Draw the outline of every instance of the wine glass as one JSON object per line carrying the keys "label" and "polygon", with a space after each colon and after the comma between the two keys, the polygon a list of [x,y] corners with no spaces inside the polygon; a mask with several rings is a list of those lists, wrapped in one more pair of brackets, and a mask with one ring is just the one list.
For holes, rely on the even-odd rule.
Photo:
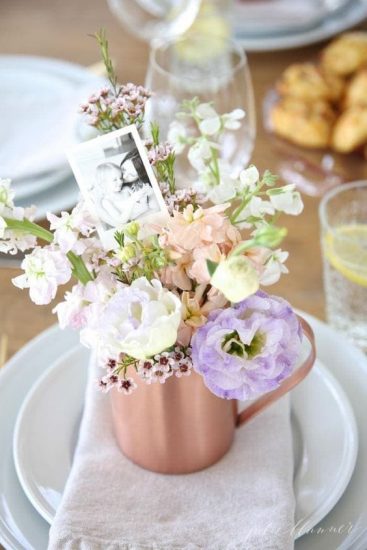
{"label": "wine glass", "polygon": [[[146,123],[157,122],[160,127],[161,140],[167,139],[170,124],[175,118],[183,101],[197,97],[200,102],[210,102],[219,115],[228,113],[235,109],[242,108],[246,113],[239,130],[224,130],[220,143],[220,154],[222,159],[231,166],[234,175],[248,165],[253,151],[256,131],[255,112],[253,90],[246,54],[238,44],[224,36],[209,36],[205,34],[193,34],[189,32],[186,36],[170,41],[153,41],[145,84],[153,93],[146,106]],[[189,178],[193,175],[185,155],[179,155],[176,162],[176,173]]]}
{"label": "wine glass", "polygon": [[190,27],[196,17],[202,0],[108,0],[109,7],[119,20],[131,33],[136,35],[148,42],[157,37],[163,37],[169,39],[182,34]]}

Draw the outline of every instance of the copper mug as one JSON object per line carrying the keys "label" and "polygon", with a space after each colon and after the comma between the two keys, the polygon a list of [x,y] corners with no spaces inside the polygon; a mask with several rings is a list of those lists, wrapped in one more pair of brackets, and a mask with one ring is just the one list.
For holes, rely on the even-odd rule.
{"label": "copper mug", "polygon": [[111,395],[112,411],[115,434],[120,448],[124,455],[141,467],[161,474],[185,474],[195,472],[210,466],[222,458],[231,446],[235,432],[235,428],[241,426],[296,386],[309,372],[315,362],[315,348],[313,331],[306,321],[300,318],[303,331],[310,343],[310,350],[307,357],[297,369],[276,389],[260,397],[239,413],[236,400],[227,400],[217,397],[207,389],[201,376],[193,371],[190,376],[181,378],[171,377],[163,384],[146,385],[142,383],[133,394],[127,396],[112,390]]}

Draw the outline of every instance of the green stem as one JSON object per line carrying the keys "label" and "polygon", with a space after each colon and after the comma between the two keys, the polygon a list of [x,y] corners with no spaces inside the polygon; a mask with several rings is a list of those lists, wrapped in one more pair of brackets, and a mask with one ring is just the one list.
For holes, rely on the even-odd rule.
{"label": "green stem", "polygon": [[213,174],[216,180],[216,184],[219,185],[220,183],[220,174],[218,162],[218,151],[212,147],[211,150],[212,159],[213,166],[211,167],[212,171]]}
{"label": "green stem", "polygon": [[240,244],[236,247],[230,252],[229,256],[235,256],[241,254],[245,251],[255,246],[256,244],[256,239],[251,239]]}
{"label": "green stem", "polygon": [[23,231],[29,233],[38,238],[51,243],[53,240],[53,233],[35,223],[25,219],[23,220],[17,220],[8,218],[4,218],[6,224],[9,229],[18,230]]}
{"label": "green stem", "polygon": [[91,274],[88,270],[84,262],[80,256],[78,256],[71,251],[66,254],[69,260],[73,267],[72,272],[75,277],[84,285],[93,280],[93,278]]}
{"label": "green stem", "polygon": [[252,193],[251,193],[244,198],[242,200],[240,204],[235,210],[230,217],[230,221],[233,223],[236,223],[238,216],[251,200],[254,196],[258,195],[261,188],[262,188],[264,184],[261,180]]}

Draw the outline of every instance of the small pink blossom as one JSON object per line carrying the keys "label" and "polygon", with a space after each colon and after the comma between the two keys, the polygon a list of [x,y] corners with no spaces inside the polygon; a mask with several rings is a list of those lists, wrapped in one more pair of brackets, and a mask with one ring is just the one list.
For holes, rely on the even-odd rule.
{"label": "small pink blossom", "polygon": [[193,365],[191,359],[187,358],[178,363],[177,367],[174,371],[175,376],[179,378],[184,377],[182,376],[187,376],[191,375]]}
{"label": "small pink blossom", "polygon": [[126,395],[130,395],[137,387],[137,385],[133,379],[131,378],[124,378],[120,379],[117,385],[117,391]]}

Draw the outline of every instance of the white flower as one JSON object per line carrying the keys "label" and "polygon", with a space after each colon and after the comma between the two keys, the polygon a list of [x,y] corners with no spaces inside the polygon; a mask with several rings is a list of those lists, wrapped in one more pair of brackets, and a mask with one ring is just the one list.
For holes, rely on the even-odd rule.
{"label": "white flower", "polygon": [[239,121],[245,117],[245,112],[241,109],[237,108],[229,113],[222,116],[223,123],[225,128],[231,130],[235,130],[241,128],[241,122]]}
{"label": "white flower", "polygon": [[71,214],[66,212],[62,212],[60,217],[57,216],[51,213],[47,213],[47,218],[50,223],[50,228],[54,233],[54,242],[58,244],[62,252],[66,253],[73,249],[78,240],[79,233],[78,230],[73,228],[72,218]]}
{"label": "white flower", "polygon": [[78,229],[82,236],[89,237],[96,229],[96,225],[98,221],[90,211],[84,201],[79,201],[73,209],[71,213],[72,221],[74,229]]}
{"label": "white flower", "polygon": [[200,172],[206,168],[206,162],[212,157],[211,146],[217,147],[217,145],[210,142],[204,138],[200,138],[194,145],[190,147],[188,154],[188,159],[191,164],[196,170]]}
{"label": "white flower", "polygon": [[79,283],[73,286],[72,290],[65,293],[65,300],[57,305],[52,311],[52,312],[57,314],[60,328],[70,327],[74,329],[79,329],[85,326],[86,320],[85,309],[88,304],[85,300],[84,295],[84,286]]}
{"label": "white flower", "polygon": [[247,218],[251,216],[258,218],[262,218],[266,214],[273,215],[275,211],[274,207],[271,202],[262,200],[259,196],[253,196],[248,204],[241,213],[241,220],[246,221]]}
{"label": "white flower", "polygon": [[254,191],[259,180],[259,172],[255,166],[251,165],[251,166],[244,170],[240,174],[240,180],[239,187],[240,191],[244,191],[244,190],[252,192]]}
{"label": "white flower", "polygon": [[219,264],[211,278],[211,282],[212,286],[220,290],[229,301],[236,303],[255,293],[259,287],[259,278],[257,272],[248,259],[243,256],[233,255],[228,258]]}
{"label": "white flower", "polygon": [[290,254],[286,251],[279,249],[271,253],[269,257],[267,258],[264,266],[264,270],[260,276],[260,284],[266,286],[271,285],[275,283],[279,280],[282,273],[288,273],[288,269],[284,264]]}
{"label": "white flower", "polygon": [[208,103],[202,103],[196,108],[196,113],[201,120],[199,123],[199,129],[202,134],[207,135],[213,135],[217,133],[220,129],[222,124],[220,117],[212,106]]}
{"label": "white flower", "polygon": [[[107,303],[94,329],[93,334],[101,346],[105,348],[110,356],[117,356],[121,351],[137,359],[145,359],[153,356],[172,346],[176,341],[178,328],[181,318],[181,303],[177,296],[163,287],[158,280],[148,281],[144,276],[132,282],[130,286],[121,286]],[[88,342],[93,348],[97,341],[92,338]]]}
{"label": "white flower", "polygon": [[14,206],[13,200],[14,196],[14,192],[12,188],[11,187],[11,180],[9,179],[4,179],[0,178],[0,213],[1,215],[5,207],[6,208],[12,209]]}
{"label": "white flower", "polygon": [[61,216],[57,216],[51,213],[46,214],[50,224],[50,229],[54,231],[54,242],[58,244],[62,252],[66,253],[72,250],[78,254],[82,253],[84,250],[84,246],[79,240],[80,234],[88,237],[95,229],[95,222],[87,210],[83,203],[79,203],[70,214],[64,211],[61,214]]}
{"label": "white flower", "polygon": [[177,155],[183,152],[185,147],[187,138],[186,129],[184,125],[177,121],[173,121],[170,125],[167,138],[169,143],[173,146],[174,150]]}
{"label": "white flower", "polygon": [[4,217],[0,216],[0,252],[12,254],[16,254],[19,251],[24,251],[35,247],[37,243],[37,238],[29,234],[28,232],[21,229],[10,229],[7,224],[4,218],[11,220],[23,221],[25,218],[32,222],[35,211],[35,207],[24,208],[12,206],[13,207],[5,206],[3,205],[2,213]]}
{"label": "white flower", "polygon": [[215,204],[222,204],[232,199],[236,196],[236,186],[234,181],[230,178],[221,178],[220,184],[217,185],[210,189],[210,190],[207,194],[208,199]]}
{"label": "white flower", "polygon": [[[0,215],[0,239],[4,238],[5,234],[5,231],[7,226],[5,221]],[[0,249],[1,251],[1,246],[2,244],[0,241]]]}
{"label": "white flower", "polygon": [[281,211],[287,214],[294,215],[298,215],[302,212],[303,208],[303,203],[299,192],[295,190],[295,184],[291,184],[279,188],[269,189],[267,192],[271,202],[276,210]]}
{"label": "white flower", "polygon": [[220,181],[218,184],[209,167],[206,167],[204,171],[201,172],[199,179],[193,184],[196,191],[205,195],[207,199],[208,199],[215,204],[222,204],[234,198],[237,192],[237,182],[231,175],[231,167],[225,162],[220,159],[217,161],[220,177]]}
{"label": "white flower", "polygon": [[71,267],[69,262],[65,255],[51,247],[46,247],[41,248],[37,247],[30,254],[26,255],[21,265],[25,273],[13,279],[12,281],[14,285],[23,289],[29,287],[30,297],[33,302],[39,305],[49,304],[56,294],[58,285],[67,283],[71,276]]}

